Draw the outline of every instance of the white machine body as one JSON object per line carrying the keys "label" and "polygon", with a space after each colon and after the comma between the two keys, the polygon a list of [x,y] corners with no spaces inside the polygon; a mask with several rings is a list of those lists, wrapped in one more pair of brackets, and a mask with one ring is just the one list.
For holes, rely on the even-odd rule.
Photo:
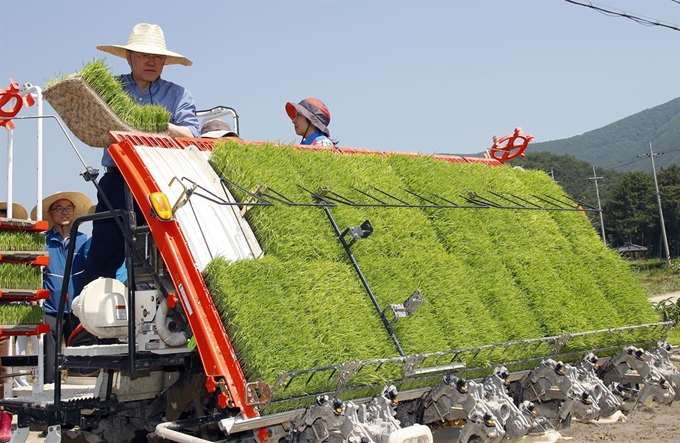
{"label": "white machine body", "polygon": [[[84,287],[82,291],[72,302],[73,313],[78,317],[85,330],[100,338],[116,338],[123,342],[128,342],[128,288],[118,280],[100,277]],[[171,320],[167,318],[168,310],[166,301],[158,295],[157,290],[136,290],[134,294],[135,304],[135,325],[136,345],[138,351],[155,351],[171,348],[186,348],[188,338],[184,332],[170,330]]]}

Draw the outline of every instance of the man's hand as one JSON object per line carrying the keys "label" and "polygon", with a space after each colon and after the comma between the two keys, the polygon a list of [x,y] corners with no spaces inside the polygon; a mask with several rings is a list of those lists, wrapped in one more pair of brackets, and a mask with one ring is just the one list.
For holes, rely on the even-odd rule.
{"label": "man's hand", "polygon": [[193,137],[193,135],[191,131],[188,127],[180,126],[170,123],[168,125],[168,131],[171,137]]}

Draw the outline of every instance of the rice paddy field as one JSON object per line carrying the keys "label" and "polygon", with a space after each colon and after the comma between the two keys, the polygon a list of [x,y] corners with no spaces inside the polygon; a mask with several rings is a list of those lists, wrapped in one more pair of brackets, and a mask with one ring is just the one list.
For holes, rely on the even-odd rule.
{"label": "rice paddy field", "polygon": [[[541,171],[441,161],[428,156],[373,154],[342,154],[331,151],[312,151],[272,145],[244,145],[229,142],[216,145],[211,161],[219,175],[238,185],[230,189],[239,202],[249,197],[244,191],[266,185],[266,196],[274,206],[254,206],[245,214],[265,253],[262,258],[232,262],[216,259],[205,269],[204,276],[249,380],[259,377],[275,386],[278,374],[353,361],[400,357],[399,346],[405,355],[419,355],[483,345],[658,322],[659,318],[647,300],[645,290],[619,254],[605,247],[585,216],[580,211],[433,207],[426,203],[439,197],[467,207],[466,198],[492,195],[549,196],[569,201],[563,190]],[[381,308],[401,303],[416,290],[422,294],[423,304],[412,316],[393,322],[393,340],[323,208],[315,204],[313,193],[322,188],[361,205],[339,204],[328,209],[340,231],[370,219],[373,234],[352,244],[351,253]],[[636,337],[629,334],[601,334],[568,342],[567,349],[576,351],[660,338],[641,331]],[[477,367],[551,354],[549,349],[513,348],[497,356],[462,355],[462,362]],[[357,376],[351,383],[366,384],[399,378],[401,372],[387,367]],[[311,383],[276,395],[293,396],[318,387]],[[376,205],[377,201],[406,202],[410,205]],[[276,197],[288,199],[288,204],[275,201]]]}

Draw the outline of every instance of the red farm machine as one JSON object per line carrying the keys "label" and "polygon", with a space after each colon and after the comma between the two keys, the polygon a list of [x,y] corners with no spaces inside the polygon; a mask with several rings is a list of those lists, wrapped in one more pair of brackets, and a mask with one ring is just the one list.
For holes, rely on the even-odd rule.
{"label": "red farm machine", "polygon": [[[432,302],[427,291],[416,290],[401,303],[385,303],[376,292],[355,243],[370,236],[377,225],[368,221],[340,229],[336,213],[346,206],[356,210],[463,213],[496,211],[517,213],[598,211],[587,203],[554,196],[530,196],[466,191],[457,196],[439,194],[437,182],[426,196],[422,191],[409,191],[410,200],[391,189],[374,187],[356,190],[352,198],[329,186],[308,185],[300,177],[290,175],[300,193],[294,197],[265,182],[254,187],[217,173],[209,159],[221,140],[182,138],[128,131],[106,130],[111,154],[128,187],[128,210],[102,212],[77,218],[74,228],[97,219],[115,217],[125,238],[129,279],[127,285],[111,279],[96,279],[74,300],[74,309],[86,331],[100,340],[59,349],[56,383],[43,386],[39,392],[17,389],[0,401],[3,410],[18,416],[12,441],[25,441],[31,429],[45,431],[49,442],[87,437],[87,441],[282,442],[429,443],[438,439],[464,443],[475,442],[529,441],[535,436],[554,441],[571,420],[592,421],[618,414],[651,400],[666,404],[675,400],[680,376],[670,361],[666,332],[673,324],[655,322],[562,333],[412,354],[400,325],[417,319],[421,308]],[[373,334],[383,336],[395,352],[361,359],[338,360],[322,366],[290,368],[267,380],[249,375],[248,365],[228,326],[239,321],[217,304],[203,273],[215,256],[232,263],[260,260],[268,254],[258,237],[264,230],[248,223],[248,212],[267,212],[277,207],[318,212],[343,258],[339,260],[349,267],[378,326]],[[425,157],[438,164],[484,165],[485,169],[510,168],[503,163],[522,154],[532,138],[518,131],[497,141],[484,157],[400,154],[344,148],[277,147],[311,155],[353,157],[353,161]],[[3,122],[34,117],[17,115],[28,97],[43,99],[38,87],[14,85],[2,92],[6,103],[12,99],[21,104],[3,107]],[[46,92],[45,97],[80,140],[78,117]],[[277,310],[263,296],[261,305],[251,310],[252,316],[276,318]],[[219,107],[200,116],[232,115],[238,132],[238,116],[231,108]],[[229,149],[264,149],[261,143],[235,140]],[[98,169],[88,166],[81,176],[97,187]],[[35,223],[28,220],[1,219],[3,229]],[[140,207],[144,220],[134,218],[133,201]],[[95,373],[92,377],[71,376],[82,372]],[[616,339],[597,341],[590,339],[602,336]]]}

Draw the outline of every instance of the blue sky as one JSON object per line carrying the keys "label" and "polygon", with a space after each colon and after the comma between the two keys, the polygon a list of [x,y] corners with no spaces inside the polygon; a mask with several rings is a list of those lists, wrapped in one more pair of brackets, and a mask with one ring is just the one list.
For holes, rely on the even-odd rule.
{"label": "blue sky", "polygon": [[[627,19],[607,16],[562,0],[489,0],[239,1],[23,0],[0,14],[0,89],[9,85],[9,79],[41,86],[54,77],[75,72],[94,58],[104,58],[114,74],[130,72],[125,60],[96,50],[96,44],[125,44],[135,22],[157,23],[164,29],[168,48],[194,60],[193,67],[167,66],[162,77],[190,89],[200,110],[219,105],[233,106],[239,113],[243,139],[290,142],[298,141],[283,104],[313,95],[324,101],[332,112],[331,135],[344,146],[413,152],[475,154],[491,146],[493,136],[509,135],[517,125],[542,142],[581,134],[680,96],[680,32],[656,26],[643,26]],[[43,196],[63,190],[80,190],[95,200],[94,186],[78,176],[85,169],[54,121],[45,121]],[[13,198],[30,210],[36,203],[36,121],[18,121],[14,133]],[[604,0],[599,5],[679,26],[680,4],[672,0]],[[98,168],[102,151],[73,140],[86,163]],[[0,128],[0,169],[7,171],[7,136]],[[0,200],[7,200],[6,171],[0,184]],[[20,115],[36,115],[37,107],[23,109]],[[45,102],[44,114],[54,113]]]}

